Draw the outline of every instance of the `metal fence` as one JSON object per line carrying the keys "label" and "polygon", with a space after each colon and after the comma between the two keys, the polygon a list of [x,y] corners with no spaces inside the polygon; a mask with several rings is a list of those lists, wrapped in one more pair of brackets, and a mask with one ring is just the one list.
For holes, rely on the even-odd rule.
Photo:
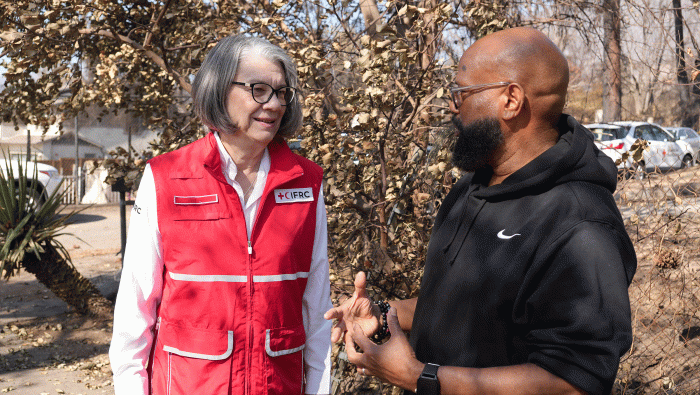
{"label": "metal fence", "polygon": [[76,181],[78,177],[74,176],[63,176],[62,190],[64,191],[62,202],[67,205],[79,204],[81,196],[77,187],[79,185]]}
{"label": "metal fence", "polygon": [[632,348],[622,361],[618,374],[615,392],[619,394],[700,394],[700,199],[700,165],[684,169],[665,172],[656,171],[641,179],[633,173],[630,178],[621,178],[618,184],[617,198],[628,232],[634,243],[638,259],[638,269],[629,291],[632,304],[634,337]]}
{"label": "metal fence", "polygon": [[[94,182],[102,182],[100,179],[89,174],[83,174],[79,176],[63,176],[62,191],[66,192],[63,196],[62,203],[68,205],[81,204],[86,192]],[[105,203],[119,203],[119,193],[111,191],[111,188],[107,185],[103,185],[104,191]]]}

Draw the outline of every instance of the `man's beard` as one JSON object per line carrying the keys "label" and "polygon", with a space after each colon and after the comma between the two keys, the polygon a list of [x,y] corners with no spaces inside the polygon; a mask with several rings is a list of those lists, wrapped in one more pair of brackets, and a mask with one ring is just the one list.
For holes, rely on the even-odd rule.
{"label": "man's beard", "polygon": [[466,125],[455,115],[452,120],[459,133],[458,137],[453,149],[452,161],[454,165],[463,170],[468,172],[472,172],[487,166],[494,153],[500,147],[504,140],[504,136],[499,122],[497,118],[485,118],[477,120]]}

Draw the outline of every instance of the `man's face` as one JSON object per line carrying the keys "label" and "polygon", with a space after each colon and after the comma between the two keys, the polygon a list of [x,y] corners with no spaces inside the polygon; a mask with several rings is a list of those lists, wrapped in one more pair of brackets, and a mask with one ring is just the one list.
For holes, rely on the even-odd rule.
{"label": "man's face", "polygon": [[458,136],[453,151],[452,161],[454,165],[463,170],[469,172],[475,171],[488,165],[489,161],[493,156],[496,150],[500,147],[504,140],[504,135],[497,118],[490,118],[488,117],[475,120],[465,125],[456,114],[452,120],[458,131]]}

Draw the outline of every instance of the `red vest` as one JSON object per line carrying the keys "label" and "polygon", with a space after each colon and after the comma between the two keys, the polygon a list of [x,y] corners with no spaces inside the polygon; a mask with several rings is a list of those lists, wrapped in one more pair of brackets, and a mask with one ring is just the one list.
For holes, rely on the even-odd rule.
{"label": "red vest", "polygon": [[293,154],[283,141],[275,140],[268,145],[271,166],[249,241],[239,196],[224,178],[215,136],[211,134],[181,149],[156,157],[149,162],[154,175],[157,199],[158,224],[162,237],[164,272],[163,298],[159,308],[158,327],[149,370],[152,394],[214,395],[231,394],[297,394],[303,391],[303,350],[306,341],[302,315],[302,299],[309,272],[315,231],[317,200],[322,181],[322,169],[312,162]]}

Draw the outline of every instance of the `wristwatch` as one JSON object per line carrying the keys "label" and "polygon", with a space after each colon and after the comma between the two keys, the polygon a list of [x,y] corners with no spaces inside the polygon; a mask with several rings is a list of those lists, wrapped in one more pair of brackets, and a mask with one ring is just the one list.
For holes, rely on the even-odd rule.
{"label": "wristwatch", "polygon": [[424,368],[418,380],[416,394],[419,395],[440,395],[440,384],[437,376],[439,365],[430,363],[427,363]]}

